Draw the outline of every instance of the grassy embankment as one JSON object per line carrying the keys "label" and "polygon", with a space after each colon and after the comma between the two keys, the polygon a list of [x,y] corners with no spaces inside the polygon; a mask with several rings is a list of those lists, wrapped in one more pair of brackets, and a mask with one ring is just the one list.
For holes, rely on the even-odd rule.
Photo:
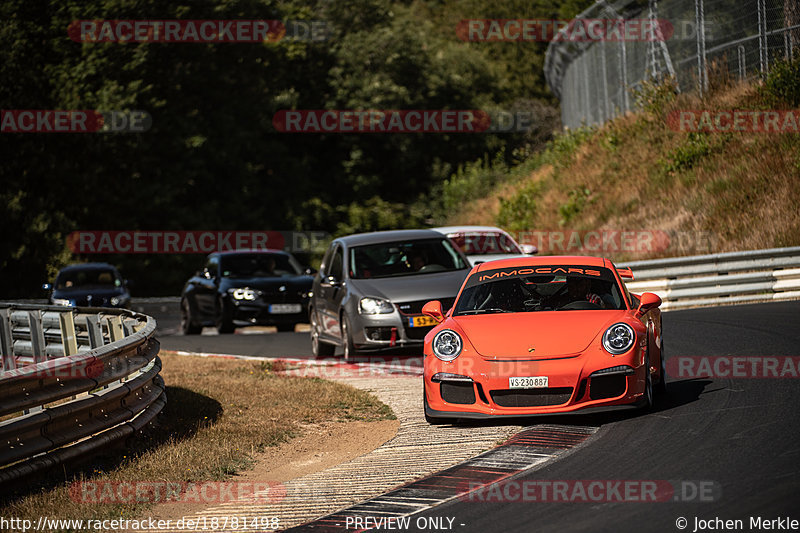
{"label": "grassy embankment", "polygon": [[485,162],[467,166],[445,184],[443,197],[450,224],[495,224],[514,231],[662,230],[672,237],[669,247],[640,254],[632,251],[608,254],[615,259],[631,259],[800,245],[800,135],[795,133],[709,132],[689,132],[670,127],[666,119],[671,112],[682,110],[756,110],[797,109],[800,104],[800,60],[791,65],[783,64],[775,68],[764,82],[738,84],[719,76],[712,77],[712,89],[702,98],[692,94],[676,94],[671,84],[650,85],[635,95],[639,110],[595,128],[582,129],[557,135],[544,151],[525,157],[513,168]]}

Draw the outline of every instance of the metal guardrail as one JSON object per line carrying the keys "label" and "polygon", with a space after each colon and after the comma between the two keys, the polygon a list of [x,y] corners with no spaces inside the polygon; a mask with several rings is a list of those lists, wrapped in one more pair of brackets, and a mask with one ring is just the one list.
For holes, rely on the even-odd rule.
{"label": "metal guardrail", "polygon": [[674,258],[624,263],[625,267],[632,268],[636,280],[627,283],[628,289],[636,293],[654,292],[663,299],[662,309],[666,309],[800,299],[800,247],[790,247]]}
{"label": "metal guardrail", "polygon": [[93,453],[99,449],[132,436],[150,423],[166,404],[165,385],[160,375],[159,343],[154,337],[156,321],[145,315],[122,310],[0,303],[0,354],[2,358],[0,377],[0,485],[8,487],[7,483]]}

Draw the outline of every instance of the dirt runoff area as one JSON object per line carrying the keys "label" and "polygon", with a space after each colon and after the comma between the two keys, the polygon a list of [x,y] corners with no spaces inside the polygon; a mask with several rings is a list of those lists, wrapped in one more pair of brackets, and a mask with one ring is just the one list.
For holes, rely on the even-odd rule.
{"label": "dirt runoff area", "polygon": [[[257,486],[270,485],[270,492],[284,482],[311,474],[351,460],[377,448],[395,436],[400,424],[399,420],[383,420],[371,422],[356,421],[340,422],[328,422],[303,426],[301,435],[287,442],[258,454],[253,468],[235,475],[226,482]],[[143,518],[151,517],[155,520],[171,520],[172,524],[184,517],[197,514],[209,506],[215,506],[219,503],[198,503],[176,502],[159,504],[146,511]]]}

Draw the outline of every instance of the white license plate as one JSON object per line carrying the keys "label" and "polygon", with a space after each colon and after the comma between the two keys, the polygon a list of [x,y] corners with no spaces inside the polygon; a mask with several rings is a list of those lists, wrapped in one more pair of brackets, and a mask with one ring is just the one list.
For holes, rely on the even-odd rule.
{"label": "white license plate", "polygon": [[295,314],[301,312],[301,304],[273,304],[269,306],[269,312],[272,314]]}
{"label": "white license plate", "polygon": [[535,376],[533,377],[509,377],[509,388],[513,389],[544,388],[548,388],[548,376]]}

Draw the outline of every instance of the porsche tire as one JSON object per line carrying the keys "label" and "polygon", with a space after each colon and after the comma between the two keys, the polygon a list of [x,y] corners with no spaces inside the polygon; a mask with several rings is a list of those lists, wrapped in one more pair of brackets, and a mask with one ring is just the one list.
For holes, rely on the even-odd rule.
{"label": "porsche tire", "polygon": [[666,368],[664,352],[664,345],[662,340],[660,352],[660,379],[656,387],[656,393],[661,396],[666,396],[668,393]]}
{"label": "porsche tire", "polygon": [[423,409],[426,422],[431,425],[439,425],[450,424],[455,421],[447,418],[433,417],[427,414],[428,408],[427,400],[425,392],[423,390],[423,403],[424,407]]}
{"label": "porsche tire", "polygon": [[654,402],[654,390],[652,374],[650,370],[650,365],[649,352],[645,358],[645,388],[641,405],[642,411],[649,411],[653,408]]}

